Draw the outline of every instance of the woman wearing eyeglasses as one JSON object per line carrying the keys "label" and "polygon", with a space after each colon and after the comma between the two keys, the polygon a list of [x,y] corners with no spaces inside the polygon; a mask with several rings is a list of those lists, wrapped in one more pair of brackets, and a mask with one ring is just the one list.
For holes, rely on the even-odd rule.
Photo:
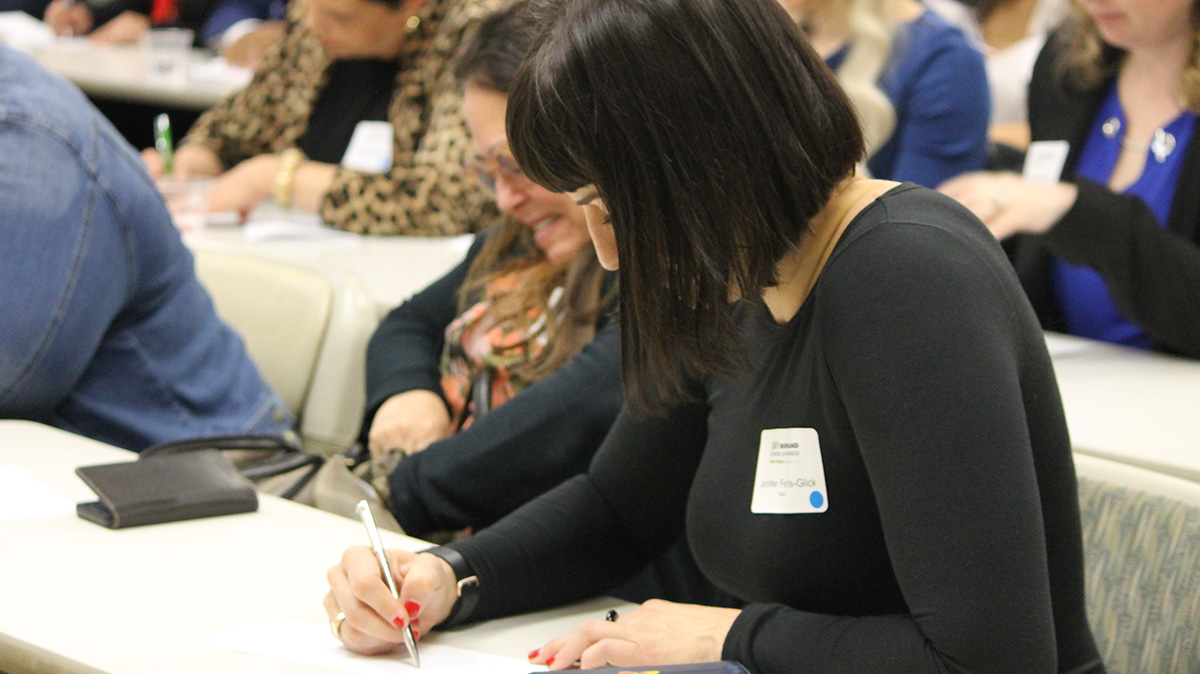
{"label": "woman wearing eyeglasses", "polygon": [[864,145],[854,108],[817,53],[774,0],[538,0],[528,15],[542,30],[511,91],[508,125],[514,156],[539,184],[571,193],[584,210],[599,260],[621,276],[622,366],[630,413],[621,413],[585,475],[574,477],[478,534],[426,552],[388,551],[400,596],[390,594],[368,547],[350,548],[329,572],[325,611],[348,649],[366,653],[388,652],[401,642],[399,626],[424,631],[533,610],[596,595],[626,577],[684,536],[705,578],[745,602],[739,609],[651,600],[613,620],[584,621],[573,633],[531,647],[530,662],[557,670],[615,665],[621,669],[733,659],[754,674],[945,673],[1104,674],[1084,605],[1083,549],[1070,444],[1045,339],[999,244],[962,206],[925,188],[856,176]]}
{"label": "woman wearing eyeglasses", "polygon": [[368,406],[364,424],[371,453],[377,462],[403,458],[390,474],[390,505],[400,525],[412,536],[484,526],[585,468],[623,402],[620,386],[616,326],[610,321],[616,300],[615,277],[602,269],[590,242],[582,210],[568,195],[552,193],[526,178],[509,152],[505,129],[506,93],[530,38],[528,28],[499,14],[486,20],[456,70],[464,85],[463,112],[477,157],[470,165],[508,220],[477,239],[462,264],[390,313],[371,339],[367,359]]}

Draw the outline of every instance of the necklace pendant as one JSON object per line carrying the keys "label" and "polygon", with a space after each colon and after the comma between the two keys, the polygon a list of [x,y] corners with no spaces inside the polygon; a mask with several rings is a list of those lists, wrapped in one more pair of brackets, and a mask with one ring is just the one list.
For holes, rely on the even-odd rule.
{"label": "necklace pendant", "polygon": [[1176,139],[1171,133],[1167,132],[1162,128],[1157,128],[1154,133],[1153,138],[1150,144],[1150,150],[1159,164],[1164,163],[1174,150],[1176,146]]}
{"label": "necklace pendant", "polygon": [[1119,118],[1115,117],[1109,117],[1102,125],[1102,132],[1106,138],[1111,139],[1116,138],[1120,132],[1122,124]]}

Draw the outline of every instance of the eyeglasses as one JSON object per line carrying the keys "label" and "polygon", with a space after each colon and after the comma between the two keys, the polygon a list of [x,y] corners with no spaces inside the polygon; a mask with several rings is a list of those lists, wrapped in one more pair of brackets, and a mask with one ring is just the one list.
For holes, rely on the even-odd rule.
{"label": "eyeglasses", "polygon": [[484,157],[477,157],[468,163],[467,168],[475,173],[482,187],[490,193],[495,194],[498,182],[502,179],[513,189],[523,189],[532,183],[513,158],[502,155],[492,155]]}

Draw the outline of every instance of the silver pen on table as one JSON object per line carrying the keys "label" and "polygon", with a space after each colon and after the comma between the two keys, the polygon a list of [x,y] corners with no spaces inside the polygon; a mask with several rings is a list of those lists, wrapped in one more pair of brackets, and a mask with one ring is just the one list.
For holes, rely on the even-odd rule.
{"label": "silver pen on table", "polygon": [[[367,501],[363,500],[357,504],[356,510],[366,529],[373,552],[379,564],[382,575],[393,597],[398,599],[399,595],[387,559],[379,532]],[[404,642],[417,668],[421,668],[419,653],[410,623],[403,628]]]}

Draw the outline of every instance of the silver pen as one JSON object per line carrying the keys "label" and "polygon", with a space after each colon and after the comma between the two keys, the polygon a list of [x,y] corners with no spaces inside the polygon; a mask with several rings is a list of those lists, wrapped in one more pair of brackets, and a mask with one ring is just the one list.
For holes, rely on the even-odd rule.
{"label": "silver pen", "polygon": [[[384,550],[381,538],[367,501],[363,500],[357,504],[356,510],[366,529],[372,549],[379,564],[382,575],[393,597],[398,599],[399,595]],[[404,642],[417,668],[421,667],[419,654],[410,622],[403,629]]]}

